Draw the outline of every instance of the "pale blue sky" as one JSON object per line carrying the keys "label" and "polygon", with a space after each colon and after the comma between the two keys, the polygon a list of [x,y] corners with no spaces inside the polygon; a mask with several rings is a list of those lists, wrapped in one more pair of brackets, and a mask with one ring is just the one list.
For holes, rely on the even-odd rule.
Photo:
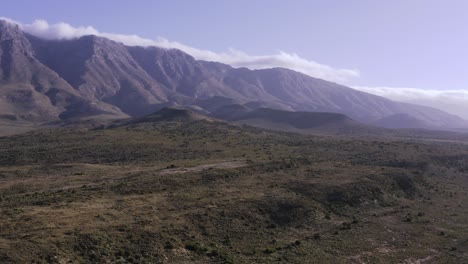
{"label": "pale blue sky", "polygon": [[296,53],[304,58],[337,68],[358,69],[361,77],[350,79],[347,85],[399,87],[410,87],[426,89],[466,89],[468,81],[468,1],[458,0],[395,0],[389,1],[367,0],[319,1],[303,0],[279,1],[269,0],[197,1],[183,0],[159,1],[153,0],[117,1],[104,0],[56,1],[49,0],[35,1],[18,0],[12,1],[6,0],[1,3],[0,15],[25,23],[30,23],[37,19],[45,19],[50,23],[65,22],[75,26],[92,26],[102,32],[133,34],[153,39],[159,36],[194,47],[220,52],[233,48],[255,55],[273,54],[281,50],[290,53]]}

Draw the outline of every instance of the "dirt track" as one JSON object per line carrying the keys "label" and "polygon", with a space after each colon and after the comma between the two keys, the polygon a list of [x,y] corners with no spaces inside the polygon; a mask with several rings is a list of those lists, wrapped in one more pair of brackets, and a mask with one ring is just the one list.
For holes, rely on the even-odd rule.
{"label": "dirt track", "polygon": [[174,174],[192,172],[196,172],[208,169],[225,169],[243,167],[247,165],[245,162],[241,161],[231,161],[229,162],[225,162],[210,164],[206,164],[192,167],[180,168],[171,168],[165,169],[160,171],[160,174],[165,175],[170,174]]}

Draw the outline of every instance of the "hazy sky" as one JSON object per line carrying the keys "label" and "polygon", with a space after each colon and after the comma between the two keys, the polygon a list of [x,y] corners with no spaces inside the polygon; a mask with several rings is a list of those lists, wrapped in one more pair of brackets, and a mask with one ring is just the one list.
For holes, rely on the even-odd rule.
{"label": "hazy sky", "polygon": [[[115,1],[54,1],[50,0],[34,1],[15,0],[11,1],[2,1],[0,15],[25,24],[31,24],[38,19],[48,21],[47,30],[56,23],[65,22],[74,27],[86,26],[103,33],[135,34],[143,38],[155,40],[168,46],[181,47],[198,58],[218,60],[239,66],[260,68],[272,65],[288,67],[319,77],[343,83],[370,92],[377,87],[374,93],[409,101],[418,101],[418,97],[426,97],[420,103],[428,104],[443,97],[448,103],[436,106],[463,116],[464,109],[468,110],[468,1],[404,0],[380,1],[370,0],[322,1],[302,0],[280,1],[268,0],[202,1],[178,0],[159,1],[153,0]],[[30,31],[44,30],[45,25],[36,24]],[[437,90],[451,90],[441,94]],[[457,98],[457,106],[451,102]]]}

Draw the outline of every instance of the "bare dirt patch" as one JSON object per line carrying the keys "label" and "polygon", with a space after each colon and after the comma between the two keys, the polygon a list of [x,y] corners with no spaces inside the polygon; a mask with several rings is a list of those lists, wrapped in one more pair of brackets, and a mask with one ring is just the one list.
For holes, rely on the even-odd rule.
{"label": "bare dirt patch", "polygon": [[210,169],[230,169],[242,167],[247,166],[247,163],[246,163],[242,161],[231,161],[227,162],[224,162],[208,164],[200,165],[192,167],[176,168],[170,168],[159,171],[162,175],[173,174],[184,173],[193,172],[197,172]]}

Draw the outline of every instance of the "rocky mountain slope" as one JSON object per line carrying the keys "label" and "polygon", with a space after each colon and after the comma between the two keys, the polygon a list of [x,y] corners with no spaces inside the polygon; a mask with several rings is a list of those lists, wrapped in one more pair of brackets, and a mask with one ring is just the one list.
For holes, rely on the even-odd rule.
{"label": "rocky mountain slope", "polygon": [[[462,127],[466,125],[463,119],[436,109],[397,102],[355,90],[345,86],[315,78],[290,70],[279,68],[260,70],[251,70],[244,68],[235,68],[221,63],[200,61],[179,50],[170,50],[154,47],[130,47],[101,37],[87,36],[70,40],[45,40],[23,33],[19,27],[4,21],[0,21],[0,118],[17,119],[39,122],[96,117],[115,118],[144,116],[170,105],[176,105],[193,108],[208,113],[226,105],[242,104],[252,108],[271,108],[292,111],[327,112],[342,113],[357,121],[370,124],[377,124],[389,127],[411,127],[445,129]],[[416,122],[397,123],[393,117],[403,116]]]}
{"label": "rocky mountain slope", "polygon": [[98,116],[103,115],[119,117],[126,116],[117,107],[98,100],[92,100],[85,97],[57,73],[39,61],[28,39],[18,27],[4,22],[0,22],[0,118],[12,120],[27,120],[35,122],[40,122],[89,116]]}

